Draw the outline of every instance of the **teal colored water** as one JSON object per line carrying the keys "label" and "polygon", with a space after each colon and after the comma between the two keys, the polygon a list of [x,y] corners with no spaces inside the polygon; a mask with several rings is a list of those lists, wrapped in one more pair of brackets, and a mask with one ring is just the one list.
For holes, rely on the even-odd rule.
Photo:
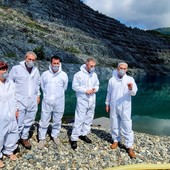
{"label": "teal colored water", "polygon": [[133,99],[133,111],[132,115],[133,125],[133,129],[139,132],[144,132],[157,135],[170,135],[170,77],[144,77],[137,80],[138,85],[139,89],[138,94]]}
{"label": "teal colored water", "polygon": [[148,116],[161,119],[170,119],[170,77],[145,77],[137,79],[138,87],[139,89],[137,94],[136,97],[133,98],[133,115]]}
{"label": "teal colored water", "polygon": [[[144,76],[146,77],[141,77],[135,78],[138,87],[138,91],[136,96],[132,97],[132,114],[133,126],[133,130],[140,132],[142,132],[159,135],[170,135],[170,77],[154,77]],[[109,117],[109,114],[105,112],[105,100],[108,80],[102,80],[104,79],[100,80],[100,89],[97,94],[96,109],[95,114],[95,118],[102,117]],[[70,120],[74,119],[74,113],[76,105],[76,100],[75,93],[71,88],[71,81],[66,92],[66,103],[64,117],[62,118]]]}
{"label": "teal colored water", "polygon": [[[146,77],[142,77],[136,78],[136,82],[138,86],[138,91],[136,96],[132,98],[132,112],[133,128],[135,131],[142,132],[159,135],[170,135],[170,77],[154,77],[144,76]],[[95,118],[102,117],[109,117],[109,114],[105,112],[105,100],[108,80],[100,80],[100,89],[97,95]],[[76,104],[76,100],[74,91],[71,90],[71,84],[70,82],[66,95],[66,107],[64,116],[69,118],[72,119],[74,118],[74,112]]]}

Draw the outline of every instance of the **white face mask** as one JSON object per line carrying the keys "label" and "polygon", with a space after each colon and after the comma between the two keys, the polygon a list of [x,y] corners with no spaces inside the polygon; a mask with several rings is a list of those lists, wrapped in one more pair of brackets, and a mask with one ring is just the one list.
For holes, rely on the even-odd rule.
{"label": "white face mask", "polygon": [[51,69],[54,71],[52,72],[57,72],[59,70],[59,66],[51,66]]}
{"label": "white face mask", "polygon": [[34,63],[35,65],[34,61],[26,61],[26,64],[28,68],[30,68],[34,67]]}
{"label": "white face mask", "polygon": [[9,76],[8,72],[6,72],[2,74],[0,76],[1,77],[4,79],[7,79]]}
{"label": "white face mask", "polygon": [[126,71],[124,70],[119,70],[118,73],[119,76],[122,77],[126,74]]}
{"label": "white face mask", "polygon": [[93,68],[90,68],[89,72],[92,73],[95,71],[95,67],[91,67]]}

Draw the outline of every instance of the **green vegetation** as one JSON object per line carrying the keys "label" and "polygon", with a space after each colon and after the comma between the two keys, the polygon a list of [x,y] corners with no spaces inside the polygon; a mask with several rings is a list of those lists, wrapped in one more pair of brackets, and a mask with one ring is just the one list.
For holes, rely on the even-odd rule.
{"label": "green vegetation", "polygon": [[32,51],[36,53],[38,61],[39,60],[43,60],[45,57],[44,47],[42,46],[36,48]]}
{"label": "green vegetation", "polygon": [[36,41],[34,39],[30,38],[29,40],[28,38],[28,43],[36,44]]}
{"label": "green vegetation", "polygon": [[[25,25],[26,29],[27,27],[29,28],[40,31],[48,33],[48,31],[49,33],[48,28],[43,27],[41,24],[37,23],[35,22],[37,21],[33,21],[32,18],[28,17],[21,13],[21,11],[14,10],[8,7],[6,7],[0,6],[0,17],[3,17],[2,20],[6,20],[7,22],[7,20],[12,22],[17,21],[17,22],[23,24],[21,25]],[[23,29],[26,31],[29,31],[25,29]]]}
{"label": "green vegetation", "polygon": [[6,15],[0,11],[0,16],[3,17]]}
{"label": "green vegetation", "polygon": [[80,54],[81,52],[76,48],[72,46],[73,47],[68,47],[64,49],[66,51],[71,53]]}
{"label": "green vegetation", "polygon": [[146,32],[148,32],[154,35],[163,35],[161,33],[155,30],[146,30]]}
{"label": "green vegetation", "polygon": [[[145,31],[155,36],[162,37],[160,38],[165,38],[166,40],[170,42],[170,28],[165,28],[167,29],[163,28],[158,28],[160,29],[151,30],[147,30]],[[163,30],[165,31],[162,31]]]}
{"label": "green vegetation", "polygon": [[5,6],[1,4],[0,3],[0,8],[4,9],[8,9],[9,8]]}
{"label": "green vegetation", "polygon": [[162,34],[166,35],[170,35],[170,27],[167,27],[163,28],[159,28],[154,30],[157,31],[161,33]]}
{"label": "green vegetation", "polygon": [[31,21],[33,22],[29,22],[25,24],[27,27],[31,27],[29,28],[40,30],[38,31],[49,32],[47,30],[39,25],[35,22]]}
{"label": "green vegetation", "polygon": [[12,52],[7,52],[3,55],[9,58],[13,58],[16,57],[16,53]]}

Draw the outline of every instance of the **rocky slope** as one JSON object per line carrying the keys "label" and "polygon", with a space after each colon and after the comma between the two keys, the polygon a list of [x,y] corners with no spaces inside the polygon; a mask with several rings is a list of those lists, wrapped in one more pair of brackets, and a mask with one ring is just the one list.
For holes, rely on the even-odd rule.
{"label": "rocky slope", "polygon": [[143,74],[170,74],[170,42],[165,39],[151,35],[150,33],[137,29],[129,28],[114,19],[108,17],[93,10],[78,0],[32,0],[0,0],[0,55],[3,60],[7,60],[7,58],[14,61],[21,60],[20,58],[24,56],[25,52],[29,50],[33,50],[40,54],[39,58],[48,58],[55,54],[59,54],[63,59],[65,63],[82,64],[89,56],[93,56],[101,67],[115,67],[119,61],[125,61],[135,70]]}

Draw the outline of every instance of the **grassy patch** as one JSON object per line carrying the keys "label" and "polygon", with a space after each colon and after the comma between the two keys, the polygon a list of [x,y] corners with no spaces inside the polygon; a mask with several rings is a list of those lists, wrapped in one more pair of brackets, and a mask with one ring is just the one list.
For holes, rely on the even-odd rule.
{"label": "grassy patch", "polygon": [[36,48],[32,51],[36,53],[38,61],[39,60],[43,60],[45,57],[44,47],[42,46]]}
{"label": "grassy patch", "polygon": [[34,22],[28,22],[30,23],[25,23],[26,26],[30,28],[38,30],[44,32],[49,32],[47,30],[36,23]]}
{"label": "grassy patch", "polygon": [[35,44],[36,44],[36,41],[34,39],[30,38],[29,40],[28,38],[28,43]]}
{"label": "grassy patch", "polygon": [[80,54],[81,53],[77,48],[73,47],[68,47],[64,49],[66,51],[71,53]]}
{"label": "grassy patch", "polygon": [[6,52],[4,55],[4,56],[9,58],[13,58],[17,56],[16,53],[12,52]]}
{"label": "grassy patch", "polygon": [[166,39],[169,43],[170,41],[170,35],[168,34],[163,34],[160,32],[156,30],[149,30],[145,31],[155,36],[156,36]]}

